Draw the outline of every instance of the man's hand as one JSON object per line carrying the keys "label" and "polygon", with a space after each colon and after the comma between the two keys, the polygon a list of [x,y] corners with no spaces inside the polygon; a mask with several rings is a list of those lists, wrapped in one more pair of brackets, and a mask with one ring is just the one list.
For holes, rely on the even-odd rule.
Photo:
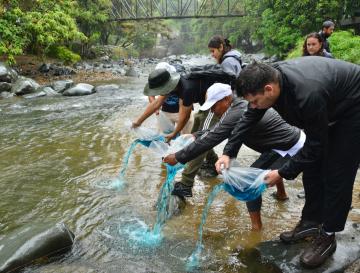
{"label": "man's hand", "polygon": [[226,169],[228,169],[230,164],[230,157],[226,155],[222,155],[215,164],[216,169],[218,173],[221,173],[221,170],[225,168]]}
{"label": "man's hand", "polygon": [[168,144],[172,139],[176,137],[177,133],[173,132],[167,135],[165,135],[165,139]]}
{"label": "man's hand", "polygon": [[136,121],[134,122],[132,122],[132,124],[131,128],[136,128],[142,125],[140,124],[142,123],[140,123]]}
{"label": "man's hand", "polygon": [[282,181],[282,177],[279,175],[278,170],[272,170],[266,175],[264,179],[265,179],[266,184],[270,187],[271,187],[281,182]]}
{"label": "man's hand", "polygon": [[175,157],[175,154],[170,154],[166,156],[163,160],[163,162],[168,164],[172,166],[176,165],[178,162]]}

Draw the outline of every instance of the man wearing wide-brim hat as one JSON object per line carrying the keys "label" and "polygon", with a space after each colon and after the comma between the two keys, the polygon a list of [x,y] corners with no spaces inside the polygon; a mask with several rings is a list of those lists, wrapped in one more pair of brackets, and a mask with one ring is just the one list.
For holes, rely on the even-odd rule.
{"label": "man wearing wide-brim hat", "polygon": [[[166,97],[172,94],[176,94],[179,98],[179,118],[174,131],[165,136],[168,142],[178,134],[179,134],[189,119],[193,108],[193,105],[197,103],[203,106],[207,89],[215,82],[219,80],[219,78],[213,77],[207,77],[195,76],[190,77],[186,74],[181,76],[177,73],[170,73],[162,68],[151,72],[148,78],[148,83],[144,89],[144,94],[148,96],[158,96],[156,100],[149,104],[142,115],[133,123],[133,127],[140,126],[144,120],[154,113],[162,104]],[[193,132],[206,129],[215,124],[219,120],[208,110],[206,111],[200,111],[195,114],[195,119],[192,131]],[[198,164],[202,164],[203,161],[200,162],[194,161],[188,163],[182,174],[181,182],[186,183],[192,183],[198,171]],[[217,161],[218,157],[214,151],[210,150],[207,154],[204,171],[204,175],[209,176],[217,176],[217,173],[214,167],[214,163]]]}

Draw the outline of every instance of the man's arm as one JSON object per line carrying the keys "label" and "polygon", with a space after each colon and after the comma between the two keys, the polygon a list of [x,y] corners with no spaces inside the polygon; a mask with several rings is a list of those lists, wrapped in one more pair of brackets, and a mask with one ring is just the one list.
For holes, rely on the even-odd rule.
{"label": "man's arm", "polygon": [[134,122],[133,123],[133,127],[137,127],[141,125],[145,120],[158,110],[166,99],[167,96],[160,96],[157,98],[149,104],[148,105],[142,115]]}
{"label": "man's arm", "polygon": [[[154,96],[148,96],[149,103],[151,103],[156,100],[156,97]],[[155,112],[156,115],[159,115],[159,110],[158,108]]]}
{"label": "man's arm", "polygon": [[179,99],[179,114],[178,123],[177,121],[176,127],[172,133],[165,136],[167,140],[168,141],[169,141],[175,137],[178,133],[180,133],[183,128],[184,128],[190,117],[192,109],[192,105],[188,106],[184,106],[183,101],[182,99]]}
{"label": "man's arm", "polygon": [[182,163],[185,163],[195,158],[201,154],[209,150],[217,145],[229,137],[232,131],[236,124],[243,114],[245,109],[244,104],[242,105],[238,105],[234,108],[230,108],[223,116],[220,121],[209,130],[201,131],[201,136],[197,137],[197,138],[194,142],[183,149],[177,152],[175,155],[176,160]]}
{"label": "man's arm", "polygon": [[247,110],[245,112],[242,116],[238,121],[236,125],[229,138],[228,143],[224,146],[223,154],[231,158],[236,157],[241,146],[247,133],[257,122],[261,120],[267,110],[268,109],[253,109],[248,106]]}

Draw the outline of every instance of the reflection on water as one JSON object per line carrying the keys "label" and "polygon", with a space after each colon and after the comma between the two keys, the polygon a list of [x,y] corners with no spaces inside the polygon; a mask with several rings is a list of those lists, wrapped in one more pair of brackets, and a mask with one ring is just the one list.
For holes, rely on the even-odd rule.
{"label": "reflection on water", "polygon": [[[125,231],[118,228],[125,222],[154,226],[157,213],[155,205],[161,184],[165,179],[165,173],[161,167],[160,159],[154,157],[150,151],[140,145],[135,150],[129,161],[124,188],[120,191],[98,188],[97,183],[118,175],[125,154],[134,139],[124,124],[125,119],[134,119],[144,108],[147,102],[142,93],[145,78],[125,80],[117,83],[121,86],[121,91],[106,91],[83,97],[46,97],[30,100],[15,98],[0,101],[0,193],[0,241],[18,229],[37,223],[53,223],[64,221],[77,236],[73,252],[59,262],[36,268],[30,268],[29,272],[184,272],[187,258],[195,247],[198,229],[207,195],[220,179],[197,179],[193,191],[194,197],[190,199],[182,214],[167,221],[163,229],[163,240],[158,248],[139,247],[131,241]],[[303,202],[295,196],[301,191],[301,181],[288,183],[287,189],[290,200],[285,202],[274,201],[270,195],[272,190],[265,191],[262,210],[264,232],[256,233],[250,231],[250,222],[245,204],[237,201],[226,193],[220,193],[211,206],[203,233],[204,250],[202,255],[209,258],[201,264],[197,272],[238,272],[244,261],[234,259],[233,253],[240,247],[250,247],[262,240],[272,239],[285,229],[293,226],[298,220]],[[350,214],[351,220],[360,221],[359,182],[355,183],[353,210]],[[248,166],[256,159],[257,153],[245,148],[239,155],[239,161]],[[8,250],[0,246],[0,257]],[[156,121],[152,119],[147,123],[153,125]],[[222,152],[219,146],[216,151]]]}

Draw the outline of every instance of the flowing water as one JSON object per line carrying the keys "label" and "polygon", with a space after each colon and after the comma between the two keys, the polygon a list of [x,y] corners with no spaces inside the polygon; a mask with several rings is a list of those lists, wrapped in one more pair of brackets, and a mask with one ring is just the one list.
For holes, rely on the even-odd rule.
{"label": "flowing water", "polygon": [[[186,272],[187,259],[196,246],[197,232],[208,193],[221,181],[221,177],[210,179],[196,178],[193,194],[181,215],[169,219],[162,227],[162,240],[156,247],[148,247],[136,244],[121,227],[134,225],[153,228],[157,217],[156,202],[163,182],[166,178],[166,171],[161,165],[161,159],[141,145],[137,145],[129,159],[128,166],[124,176],[125,183],[118,189],[99,187],[99,181],[111,181],[118,176],[126,153],[135,138],[129,132],[129,128],[124,125],[126,119],[132,120],[142,112],[147,102],[142,92],[146,77],[121,79],[112,82],[120,85],[121,91],[106,91],[83,97],[45,97],[29,100],[18,98],[0,100],[0,253],[8,251],[1,242],[23,230],[49,223],[65,222],[77,236],[72,252],[60,261],[39,267],[29,268],[27,272],[67,273],[72,272]],[[201,265],[195,272],[237,272],[244,269],[243,264],[232,255],[237,247],[253,246],[260,241],[276,238],[280,232],[294,225],[298,220],[304,201],[295,196],[301,191],[301,180],[287,183],[287,189],[290,199],[286,202],[275,201],[271,196],[272,188],[264,193],[262,210],[264,230],[259,233],[250,231],[250,222],[245,204],[236,200],[227,193],[220,192],[212,204],[203,231],[203,251]],[[359,176],[354,188],[353,209],[348,218],[360,222]],[[237,158],[247,167],[257,158],[258,154],[244,147]],[[155,126],[155,118],[146,123],[150,126]],[[221,145],[215,150],[221,152]]]}

